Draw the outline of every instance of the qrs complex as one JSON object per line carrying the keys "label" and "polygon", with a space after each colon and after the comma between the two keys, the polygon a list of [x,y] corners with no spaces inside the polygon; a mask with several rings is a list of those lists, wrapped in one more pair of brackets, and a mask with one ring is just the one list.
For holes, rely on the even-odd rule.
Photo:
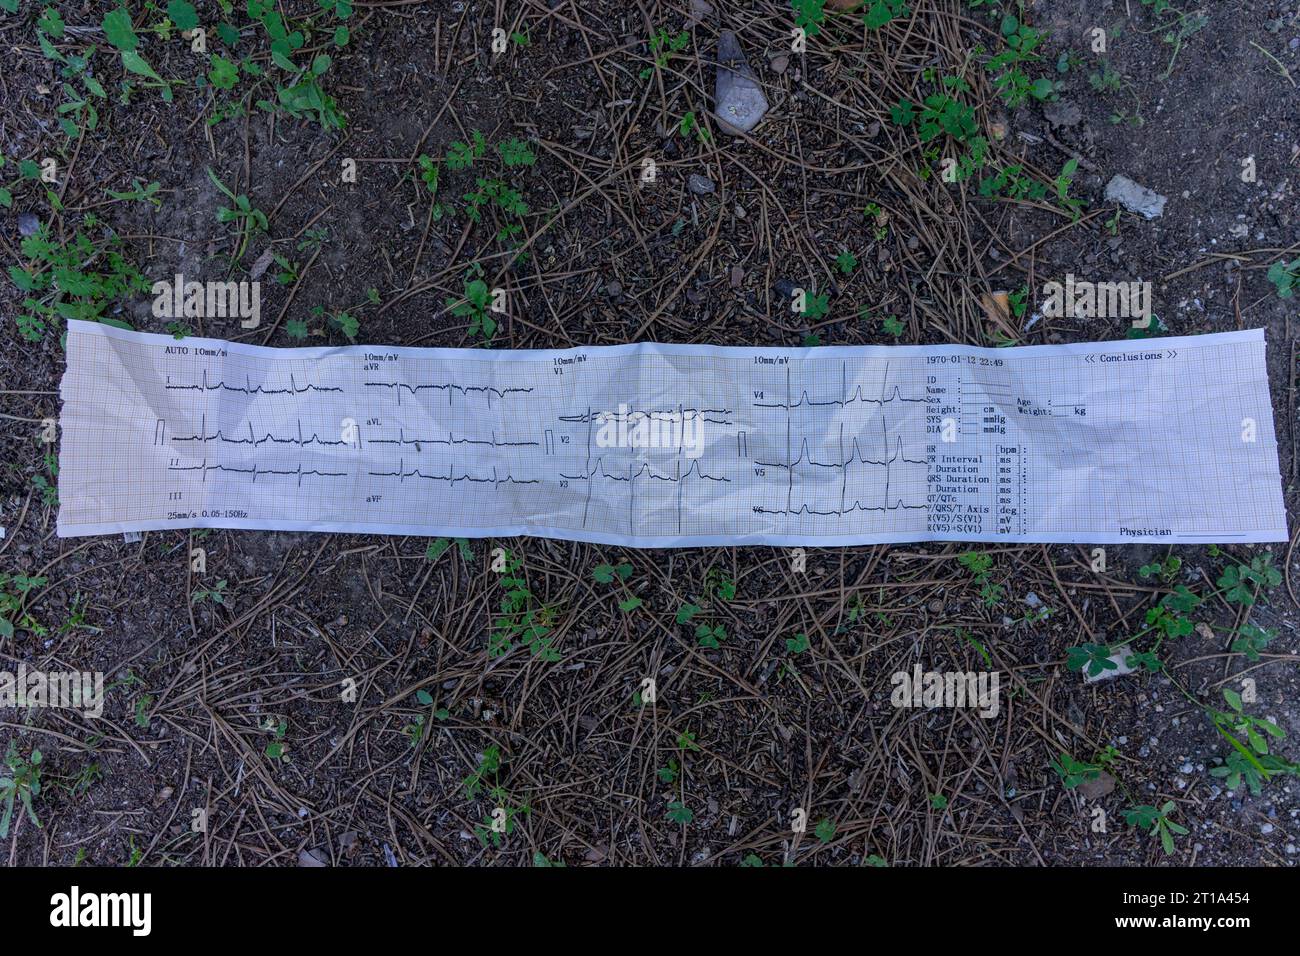
{"label": "qrs complex", "polygon": [[[889,385],[890,363],[885,361],[878,395],[868,395],[862,383],[849,390],[847,363],[840,362],[839,397],[814,399],[808,388],[800,387],[798,401],[793,401],[794,387],[792,368],[786,365],[784,402],[763,401],[757,394],[753,402],[754,408],[785,411],[785,458],[755,457],[755,466],[785,472],[785,506],[753,505],[754,514],[781,516],[842,517],[855,512],[927,511],[928,505],[894,491],[894,468],[898,465],[928,466],[927,458],[908,457],[902,433],[890,437],[886,413],[887,405],[927,404],[928,398],[905,396],[900,384]],[[824,436],[827,422],[799,422],[800,433],[796,440],[794,411],[805,409],[836,409],[845,414],[855,405],[865,407],[878,417],[880,429],[879,453],[869,454],[863,451],[861,439],[851,431],[846,450],[846,420],[837,421],[837,456],[832,460],[820,460],[813,451],[814,442],[802,432],[815,427]],[[797,472],[803,467],[839,473],[838,489],[832,488],[829,502],[822,482],[817,484],[821,502],[795,501]],[[857,464],[865,471],[864,478],[876,478],[881,486],[877,496],[849,490],[850,467]],[[915,482],[910,482],[907,489],[916,495]],[[873,474],[871,469],[882,469],[881,474]],[[923,437],[912,442],[922,445]],[[866,428],[869,418],[861,421]]]}
{"label": "qrs complex", "polygon": [[223,380],[209,384],[206,368],[202,373],[201,383],[175,384],[168,378],[164,387],[170,391],[197,391],[201,392],[220,391],[250,395],[281,395],[286,394],[297,395],[310,392],[333,393],[341,393],[345,390],[341,386],[335,387],[320,386],[310,383],[298,386],[291,372],[289,387],[268,388],[262,385],[253,386],[250,378],[246,376],[244,386],[231,386]]}
{"label": "qrs complex", "polygon": [[247,423],[248,437],[234,437],[225,435],[222,428],[208,434],[205,414],[198,434],[192,435],[184,435],[172,436],[170,440],[176,442],[205,442],[214,441],[229,444],[259,446],[264,443],[287,444],[303,447],[312,444],[324,446],[341,446],[353,443],[341,438],[336,440],[324,439],[314,432],[309,437],[303,438],[301,419],[297,419],[297,436],[276,436],[268,431],[259,437],[254,433],[251,421]]}
{"label": "qrs complex", "polygon": [[[818,461],[811,453],[809,438],[802,438],[798,456],[789,462],[780,462],[756,461],[761,467],[792,468],[804,463],[817,467],[832,469],[845,469],[855,461],[867,465],[888,466],[893,463],[898,462],[921,465],[927,465],[927,459],[909,459],[903,452],[903,441],[901,435],[895,438],[895,451],[888,457],[878,459],[870,458],[863,454],[856,436],[850,442],[850,454],[841,460],[828,462]],[[840,431],[841,449],[843,440],[843,423],[839,427]],[[888,442],[887,433],[884,440]]]}
{"label": "qrs complex", "polygon": [[[901,498],[890,500],[890,468],[896,463],[927,465],[926,459],[908,459],[903,452],[903,439],[899,435],[895,440],[895,450],[889,457],[877,460],[862,456],[856,438],[851,441],[852,449],[850,455],[839,462],[820,462],[808,457],[805,463],[828,469],[838,470],[842,473],[839,506],[835,508],[814,508],[804,503],[797,508],[772,509],[756,505],[753,510],[757,513],[782,515],[801,514],[824,516],[842,516],[854,511],[869,512],[885,512],[897,510],[927,510],[928,504],[908,504]],[[848,467],[855,461],[867,465],[880,466],[886,468],[880,505],[868,505],[856,498],[849,505],[846,501],[847,495]],[[778,463],[760,463],[767,467],[789,468],[793,472],[794,467],[804,462],[804,455],[809,442],[804,438],[801,448],[800,457],[790,464]]]}
{"label": "qrs complex", "polygon": [[411,478],[444,482],[452,486],[462,482],[498,486],[502,484],[527,485],[541,484],[541,479],[516,479],[512,475],[498,476],[494,466],[491,477],[470,475],[467,471],[457,476],[453,468],[449,466],[447,475],[426,473],[418,468],[406,470],[404,461],[400,461],[396,469],[392,471],[371,471],[367,474],[376,477],[395,477],[402,481]]}
{"label": "qrs complex", "polygon": [[303,477],[343,478],[348,477],[349,472],[334,472],[315,469],[305,469],[300,465],[293,469],[264,468],[255,464],[250,467],[240,467],[223,463],[209,464],[205,458],[200,464],[185,466],[178,465],[169,466],[168,470],[174,472],[201,472],[205,481],[210,471],[249,475],[251,481],[256,482],[259,476],[269,476],[276,477],[289,476],[296,477],[299,488]]}
{"label": "qrs complex", "polygon": [[385,388],[395,391],[400,406],[402,394],[418,395],[422,390],[446,391],[449,402],[454,394],[458,392],[464,396],[473,393],[484,394],[490,402],[492,396],[502,399],[509,395],[530,393],[534,388],[528,387],[498,389],[491,386],[465,386],[455,383],[442,383],[410,384],[402,382],[383,382],[367,381],[361,384],[368,388]]}
{"label": "qrs complex", "polygon": [[854,403],[867,404],[881,407],[892,402],[924,404],[929,400],[925,397],[908,397],[903,395],[899,384],[886,392],[891,363],[885,362],[880,395],[876,397],[865,396],[862,385],[856,385],[851,395],[847,393],[847,363],[840,363],[841,398],[814,401],[806,388],[801,389],[799,402],[791,402],[789,393],[790,385],[789,378],[790,370],[787,365],[787,402],[770,403],[757,401],[753,402],[754,407],[792,410],[801,407],[838,407],[845,408]]}
{"label": "qrs complex", "polygon": [[403,428],[395,439],[365,438],[367,444],[384,445],[414,446],[418,452],[423,445],[474,445],[494,448],[503,447],[536,447],[542,443],[535,441],[518,441],[498,440],[494,432],[489,439],[478,439],[459,436],[449,432],[447,437],[431,438],[407,437]]}

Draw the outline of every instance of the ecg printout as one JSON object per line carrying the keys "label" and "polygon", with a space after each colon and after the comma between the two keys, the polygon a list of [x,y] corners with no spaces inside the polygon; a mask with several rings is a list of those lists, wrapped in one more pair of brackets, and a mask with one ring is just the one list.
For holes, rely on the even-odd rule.
{"label": "ecg printout", "polygon": [[196,527],[329,531],[462,537],[532,535],[643,547],[759,544],[825,546],[929,540],[1071,542],[1251,542],[1288,540],[1261,330],[1090,344],[992,349],[962,346],[759,348],[645,344],[534,351],[384,347],[267,348],[199,338],[176,338],[75,321],[68,324],[59,480],[61,536]]}

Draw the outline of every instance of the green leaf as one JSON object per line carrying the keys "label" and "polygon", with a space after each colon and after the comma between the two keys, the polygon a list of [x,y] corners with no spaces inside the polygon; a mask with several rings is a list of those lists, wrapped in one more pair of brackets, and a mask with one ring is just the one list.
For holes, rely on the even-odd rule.
{"label": "green leaf", "polygon": [[696,635],[700,646],[712,649],[720,649],[722,640],[726,638],[725,627],[721,625],[712,626],[702,623],[696,627]]}
{"label": "green leaf", "polygon": [[456,141],[449,145],[446,161],[448,168],[454,171],[462,170],[470,167],[475,157],[474,150],[470,145],[460,141]]}
{"label": "green leaf", "polygon": [[43,291],[43,286],[39,284],[38,278],[17,265],[9,267],[9,276],[16,286],[22,291],[26,292],[39,291]]}
{"label": "green leaf", "polygon": [[1278,738],[1285,738],[1286,734],[1277,724],[1270,720],[1262,720],[1256,719],[1255,724],[1263,729],[1271,736]]}
{"label": "green leaf", "polygon": [[[219,179],[210,167],[205,167],[207,173],[210,179],[225,196],[233,202],[236,198],[232,191]],[[220,215],[217,216],[220,220]]]}
{"label": "green leaf", "polygon": [[1110,648],[1104,645],[1086,644],[1081,646],[1071,647],[1067,653],[1067,668],[1071,671],[1082,671],[1086,666],[1088,676],[1096,677],[1106,670],[1118,670],[1118,664],[1110,660]]}
{"label": "green leaf", "polygon": [[688,602],[680,607],[676,614],[676,623],[681,624],[688,623],[701,609],[698,605]]}
{"label": "green leaf", "polygon": [[210,61],[210,69],[208,75],[209,79],[216,88],[227,90],[232,89],[238,82],[238,68],[236,64],[218,54],[212,54]]}
{"label": "green leaf", "polygon": [[864,24],[871,29],[879,29],[894,19],[907,15],[910,11],[905,0],[874,0],[869,6],[863,17]]}
{"label": "green leaf", "polygon": [[125,52],[131,52],[137,48],[139,41],[136,35],[129,12],[122,6],[104,15],[101,24],[108,42],[119,50]]}
{"label": "green leaf", "polygon": [[825,18],[824,0],[791,0],[791,6],[796,15],[795,26],[804,30],[806,36],[811,37],[818,35]]}
{"label": "green leaf", "polygon": [[512,138],[497,145],[498,152],[504,164],[508,167],[524,165],[533,165],[537,158],[526,142],[517,138]]}
{"label": "green leaf", "polygon": [[178,30],[185,31],[193,29],[199,26],[199,18],[193,5],[185,0],[171,0],[167,6],[167,15]]}
{"label": "green leaf", "polygon": [[669,809],[667,817],[675,823],[684,824],[689,824],[693,819],[693,811],[678,801],[674,801],[669,804]]}
{"label": "green leaf", "polygon": [[281,68],[291,72],[296,72],[298,68],[290,58],[291,48],[288,40],[274,40],[270,46],[271,53],[273,62]]}
{"label": "green leaf", "polygon": [[147,77],[159,82],[163,82],[162,78],[156,73],[152,67],[139,53],[132,51],[123,51],[121,56],[124,67],[130,72]]}
{"label": "green leaf", "polygon": [[65,28],[64,23],[58,11],[52,7],[46,7],[36,26],[57,40],[64,36]]}
{"label": "green leaf", "polygon": [[333,317],[332,321],[347,338],[354,340],[359,330],[359,322],[356,318],[345,312]]}

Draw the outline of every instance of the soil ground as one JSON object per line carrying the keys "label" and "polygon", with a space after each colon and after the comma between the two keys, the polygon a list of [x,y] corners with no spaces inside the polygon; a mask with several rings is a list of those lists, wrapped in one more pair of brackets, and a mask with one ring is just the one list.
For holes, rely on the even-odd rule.
{"label": "soil ground", "polygon": [[[629,551],[541,539],[472,542],[429,559],[427,539],[218,531],[59,540],[42,420],[56,416],[64,360],[56,321],[32,342],[15,325],[28,294],[4,280],[0,332],[0,560],[14,633],[0,640],[4,668],[103,670],[111,686],[101,721],[58,710],[0,710],[0,749],[43,753],[38,827],[18,812],[2,853],[10,864],[190,865],[638,864],[959,865],[1296,865],[1300,780],[1281,772],[1254,794],[1210,773],[1232,750],[1203,711],[1250,677],[1259,699],[1246,708],[1286,732],[1271,748],[1282,761],[1300,761],[1294,541],[1269,548],[1110,547],[1101,572],[1087,547],[986,546],[992,567],[978,580],[953,544],[810,550],[802,573],[780,548]],[[224,91],[196,81],[209,62],[178,37],[154,32],[167,4],[130,4],[144,55],[174,94],[138,87],[122,102],[123,65],[99,26],[106,4],[60,3],[63,56],[95,48],[88,71],[108,90],[90,130],[38,41],[39,3],[1,16],[0,143],[13,205],[0,213],[5,265],[32,266],[22,242],[34,215],[63,244],[80,232],[102,247],[113,235],[146,278],[245,276],[269,248],[293,264],[296,280],[265,277],[262,328],[193,319],[191,333],[275,345],[347,343],[346,329],[312,310],[353,315],[359,343],[486,347],[452,308],[471,268],[510,285],[513,305],[491,348],[551,347],[647,340],[727,344],[1056,343],[1123,338],[1127,320],[1041,317],[1042,284],[1056,277],[1152,282],[1159,325],[1171,335],[1264,327],[1289,522],[1296,519],[1295,299],[1280,298],[1267,269],[1300,256],[1300,7],[1292,0],[1166,5],[1145,0],[1045,0],[1021,5],[923,0],[879,30],[831,11],[804,53],[790,52],[794,11],[783,2],[549,0],[355,3],[344,48],[315,1],[280,4],[292,25],[316,18],[307,46],[334,58],[319,82],[348,120],[341,130],[257,107],[288,74],[271,63],[266,34],[237,9],[235,54],[266,71]],[[529,212],[465,214],[474,172],[441,171],[449,212],[438,219],[416,160],[442,156],[477,129],[490,145],[518,136],[537,156],[510,175]],[[1088,685],[1066,665],[1069,648],[1130,638],[1177,584],[1201,596],[1192,632],[1162,645],[1163,669]],[[960,76],[988,151],[985,168],[961,183],[943,183],[939,164],[967,148],[947,134],[925,143],[889,115],[901,97],[919,105],[943,76]],[[551,609],[560,661],[486,653],[502,590],[489,556],[499,546],[518,557],[535,599]],[[927,670],[999,670],[1007,684],[999,717],[890,706],[890,675],[921,662]],[[711,118],[715,49],[720,29],[735,30],[771,104],[750,138],[729,137]],[[1047,34],[1025,74],[1055,84],[1047,99],[1008,105],[994,84],[1007,14]],[[1283,578],[1248,608],[1227,599],[1220,575],[1266,555]],[[1118,173],[1169,197],[1163,217],[1148,222],[1105,201],[1103,187]],[[245,249],[208,169],[268,217]],[[1050,764],[1063,752],[1092,763],[1111,746],[1105,785],[1068,788]],[[1124,819],[1127,808],[1174,802],[1175,849]],[[981,196],[978,179],[1017,164],[1045,197]],[[162,332],[146,292],[114,296],[103,317]],[[720,648],[705,648],[674,613],[692,600],[727,630]],[[824,317],[792,316],[786,303],[794,286],[830,293]],[[1245,623],[1276,633],[1255,661],[1229,647]],[[54,201],[13,162],[56,158]],[[1073,157],[1078,216],[1060,202],[1054,180]],[[161,204],[111,198],[135,180],[159,183]],[[1025,312],[980,304],[987,294],[1024,290]],[[623,589],[593,579],[593,567],[628,562]],[[658,679],[654,707],[634,699],[646,676]],[[187,555],[201,544],[209,573],[190,574]],[[487,830],[496,806],[507,808],[510,833]],[[643,157],[656,160],[656,182],[639,186]],[[198,5],[204,24],[224,19],[217,3]],[[507,52],[491,53],[493,27],[507,31]],[[635,613],[617,608],[625,590],[645,602]],[[688,176],[708,177],[712,192],[688,190]],[[358,182],[342,182],[343,160],[355,160]],[[806,810],[807,831],[792,831],[793,809]],[[1139,571],[1172,558],[1167,575]]]}

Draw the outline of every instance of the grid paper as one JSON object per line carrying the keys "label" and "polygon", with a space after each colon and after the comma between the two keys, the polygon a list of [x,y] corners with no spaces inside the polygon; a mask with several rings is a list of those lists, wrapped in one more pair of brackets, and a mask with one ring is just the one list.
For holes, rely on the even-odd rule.
{"label": "grid paper", "polygon": [[358,347],[277,349],[189,337],[182,340],[77,321],[69,323],[62,401],[58,534],[68,536],[193,527],[328,531],[461,537],[532,535],[642,547],[760,544],[825,546],[932,540],[1109,543],[1287,541],[1262,330],[1090,344],[991,349],[962,346],[759,348],[642,344],[547,351]]}

